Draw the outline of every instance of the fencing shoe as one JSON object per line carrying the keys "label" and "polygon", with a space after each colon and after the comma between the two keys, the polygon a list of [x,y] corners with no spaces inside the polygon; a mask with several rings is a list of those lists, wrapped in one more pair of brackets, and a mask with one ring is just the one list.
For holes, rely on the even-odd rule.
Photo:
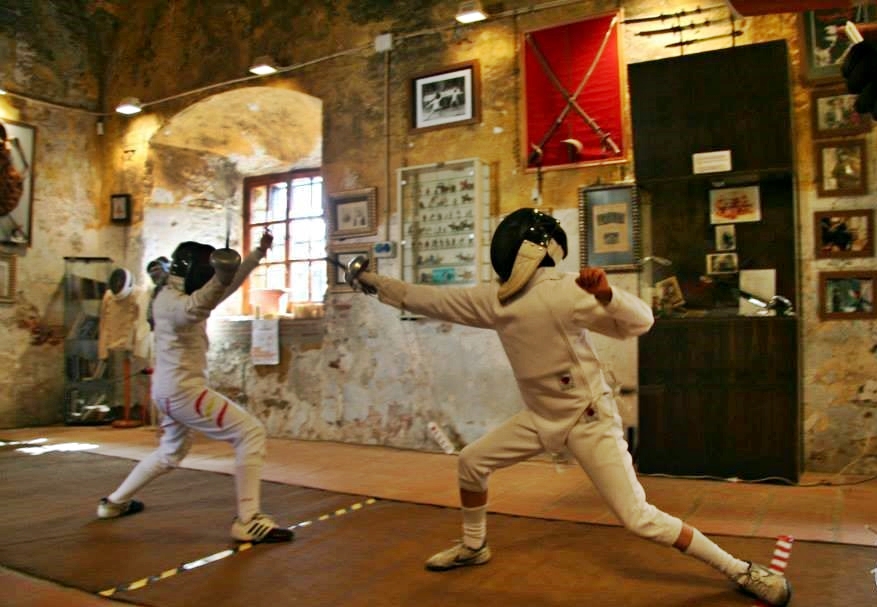
{"label": "fencing shoe", "polygon": [[144,503],[137,500],[129,500],[121,504],[116,504],[105,497],[100,500],[97,510],[97,516],[102,519],[115,518],[138,513],[144,510]]}
{"label": "fencing shoe", "polygon": [[774,572],[763,566],[756,563],[750,563],[748,570],[734,579],[745,591],[772,605],[781,607],[787,605],[791,596],[791,586],[785,576]]}
{"label": "fencing shoe", "polygon": [[236,541],[257,543],[264,542],[269,543],[291,541],[294,537],[294,533],[289,529],[278,526],[268,515],[258,513],[248,522],[243,524],[237,517],[232,524],[231,535]]}
{"label": "fencing shoe", "polygon": [[426,569],[433,571],[443,571],[459,567],[485,564],[491,559],[491,552],[486,542],[479,549],[473,549],[466,546],[463,542],[459,542],[455,546],[434,555],[427,560],[425,565]]}

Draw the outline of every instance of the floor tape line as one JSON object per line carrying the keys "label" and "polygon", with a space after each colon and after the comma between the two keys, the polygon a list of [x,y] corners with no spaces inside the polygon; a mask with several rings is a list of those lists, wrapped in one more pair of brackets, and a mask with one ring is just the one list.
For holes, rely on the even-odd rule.
{"label": "floor tape line", "polygon": [[[243,542],[234,547],[183,564],[172,569],[168,569],[158,574],[139,579],[134,581],[97,592],[98,596],[111,597],[119,592],[138,590],[154,583],[223,559],[233,555],[253,548],[255,544],[248,542]],[[361,510],[364,506],[371,505],[377,502],[377,498],[368,498],[360,502],[355,503],[345,508],[338,509],[331,513],[320,515],[315,521],[324,521],[339,517],[350,512]],[[287,527],[291,530],[312,525],[314,521],[306,520]]]}

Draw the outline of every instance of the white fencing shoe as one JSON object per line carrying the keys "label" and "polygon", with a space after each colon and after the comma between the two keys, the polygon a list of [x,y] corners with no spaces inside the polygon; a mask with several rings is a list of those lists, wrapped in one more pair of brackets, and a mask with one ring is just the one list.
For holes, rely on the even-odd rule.
{"label": "white fencing shoe", "polygon": [[745,591],[772,605],[781,607],[787,605],[791,597],[791,586],[785,576],[774,572],[763,566],[756,563],[750,563],[748,570],[734,579]]}
{"label": "white fencing shoe", "polygon": [[491,559],[491,552],[486,542],[479,549],[473,549],[466,546],[462,541],[450,548],[434,555],[427,560],[425,565],[426,569],[433,571],[443,571],[459,567],[485,564]]}
{"label": "white fencing shoe", "polygon": [[97,510],[97,516],[102,519],[115,518],[138,513],[144,510],[144,503],[136,500],[130,500],[121,504],[116,504],[105,497],[100,500]]}
{"label": "white fencing shoe", "polygon": [[295,534],[289,529],[279,526],[268,516],[264,514],[258,513],[248,522],[243,524],[237,517],[233,522],[231,530],[232,536],[236,541],[257,543],[262,542],[283,542],[292,540]]}

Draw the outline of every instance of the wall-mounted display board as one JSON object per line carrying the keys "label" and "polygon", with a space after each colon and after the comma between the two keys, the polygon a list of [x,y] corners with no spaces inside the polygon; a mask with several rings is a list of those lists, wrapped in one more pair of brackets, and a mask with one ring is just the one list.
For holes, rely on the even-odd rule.
{"label": "wall-mounted display board", "polygon": [[418,284],[462,286],[475,284],[480,281],[490,280],[492,273],[489,257],[490,226],[490,167],[478,159],[467,159],[398,169],[398,199],[401,204],[402,213],[400,245],[403,280]]}

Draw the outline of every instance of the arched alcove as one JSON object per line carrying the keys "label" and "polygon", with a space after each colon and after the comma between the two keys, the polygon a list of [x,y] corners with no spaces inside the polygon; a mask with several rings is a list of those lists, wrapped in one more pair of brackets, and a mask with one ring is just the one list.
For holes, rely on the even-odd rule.
{"label": "arched alcove", "polygon": [[150,138],[147,162],[148,195],[144,208],[139,241],[130,244],[140,251],[129,251],[128,258],[136,261],[142,269],[148,260],[161,255],[169,256],[177,244],[184,240],[196,240],[215,245],[224,244],[228,229],[232,247],[240,249],[242,228],[242,181],[247,176],[322,166],[322,101],[301,92],[272,87],[247,87],[217,94],[193,104],[172,117]]}

